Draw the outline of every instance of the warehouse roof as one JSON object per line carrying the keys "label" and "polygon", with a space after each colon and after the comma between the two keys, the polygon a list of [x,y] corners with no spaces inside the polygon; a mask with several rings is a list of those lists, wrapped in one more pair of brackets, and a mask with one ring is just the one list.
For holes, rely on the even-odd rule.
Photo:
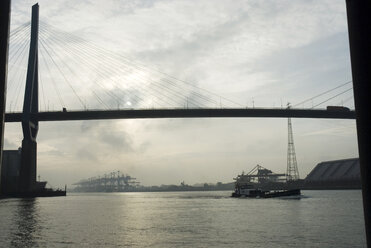
{"label": "warehouse roof", "polygon": [[306,178],[307,181],[320,181],[349,180],[360,179],[360,169],[359,158],[352,158],[350,159],[346,159],[322,162],[318,164],[309,174]]}

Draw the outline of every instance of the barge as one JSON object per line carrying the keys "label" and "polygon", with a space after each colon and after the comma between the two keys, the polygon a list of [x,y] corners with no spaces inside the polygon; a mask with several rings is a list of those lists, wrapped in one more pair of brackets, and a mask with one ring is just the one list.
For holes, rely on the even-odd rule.
{"label": "barge", "polygon": [[291,181],[289,182],[286,181],[285,174],[278,174],[274,173],[270,170],[263,167],[257,164],[249,173],[245,174],[243,173],[235,178],[235,187],[234,191],[231,196],[234,197],[262,198],[284,197],[289,196],[300,196],[301,194],[300,188],[296,188],[297,184],[293,184]]}
{"label": "barge", "polygon": [[257,188],[254,187],[254,185],[244,185],[244,186],[234,189],[236,190],[232,193],[232,197],[238,197],[259,198],[269,198],[278,197],[295,196],[299,196],[302,194],[301,193],[300,189],[293,189],[283,190],[285,189],[279,190],[264,190]]}

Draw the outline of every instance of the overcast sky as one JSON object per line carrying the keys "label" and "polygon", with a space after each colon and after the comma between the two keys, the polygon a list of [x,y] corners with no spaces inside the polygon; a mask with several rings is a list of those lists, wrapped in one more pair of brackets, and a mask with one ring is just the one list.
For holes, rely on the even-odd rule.
{"label": "overcast sky", "polygon": [[[237,1],[222,0],[120,1],[116,0],[94,1],[40,1],[40,20],[60,30],[76,35],[105,49],[125,56],[154,70],[162,72],[237,103],[244,107],[280,107],[288,102],[295,104],[351,80],[351,75],[345,5],[345,1],[298,1]],[[182,181],[191,184],[202,182],[231,182],[235,176],[243,171],[250,171],[257,163],[278,173],[285,173],[287,150],[287,119],[237,119],[186,119],[85,121],[41,123],[38,138],[38,174],[53,186],[69,185],[81,179],[116,171],[129,174],[145,185],[178,184]],[[300,178],[305,177],[318,162],[329,160],[358,157],[355,120],[292,119],[294,138]],[[37,1],[12,0],[12,30],[30,19],[31,6]],[[15,149],[21,144],[22,136],[20,124],[7,124],[5,131],[5,149]],[[349,92],[321,106],[343,104],[348,107],[355,108]],[[97,75],[81,68],[79,77],[91,82]],[[8,107],[15,97],[11,74],[9,78]],[[93,88],[81,82],[77,87],[80,92],[90,92]],[[66,96],[65,103],[68,108],[79,108]],[[50,76],[42,79],[45,88],[51,85]],[[57,109],[57,96],[50,95],[50,102],[54,101],[53,108]],[[302,107],[319,104],[322,100],[316,100]],[[145,77],[154,78],[159,76],[148,72]],[[102,79],[103,87],[108,87],[108,80]],[[61,94],[69,95],[66,85]],[[142,95],[141,89],[134,86],[136,92]]]}

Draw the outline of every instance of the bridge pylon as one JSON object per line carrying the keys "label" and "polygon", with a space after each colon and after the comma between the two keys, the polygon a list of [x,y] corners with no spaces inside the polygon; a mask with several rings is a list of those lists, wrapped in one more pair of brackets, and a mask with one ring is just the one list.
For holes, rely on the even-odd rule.
{"label": "bridge pylon", "polygon": [[22,142],[21,165],[19,173],[20,179],[20,192],[30,192],[38,189],[38,185],[36,182],[37,150],[37,144],[36,139],[38,131],[38,121],[32,118],[32,114],[38,113],[38,40],[39,18],[39,4],[32,5],[31,35],[28,65],[25,92],[22,119],[22,124],[23,138]]}

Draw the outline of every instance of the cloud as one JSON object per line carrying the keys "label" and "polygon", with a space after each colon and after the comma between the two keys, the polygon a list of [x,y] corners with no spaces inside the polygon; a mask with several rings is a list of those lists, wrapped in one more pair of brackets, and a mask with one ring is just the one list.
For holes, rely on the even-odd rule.
{"label": "cloud", "polygon": [[6,138],[4,138],[4,144],[3,142],[4,148],[3,146],[4,150],[11,149],[16,149],[20,146],[15,143],[10,141]]}
{"label": "cloud", "polygon": [[130,152],[134,151],[133,144],[133,142],[131,138],[128,134],[123,131],[114,132],[111,130],[109,131],[105,129],[100,132],[99,131],[98,139],[98,143],[100,141],[106,144],[112,149],[123,152]]}
{"label": "cloud", "polygon": [[82,147],[78,149],[74,155],[76,156],[74,157],[78,159],[82,162],[81,160],[93,161],[94,162],[99,162],[98,157],[94,154],[94,150],[96,149],[92,149],[91,150],[92,146],[88,147]]}
{"label": "cloud", "polygon": [[356,131],[353,124],[350,126],[338,126],[334,127],[326,128],[319,130],[311,132],[305,133],[300,134],[300,136],[312,136],[327,135],[345,137],[354,136],[356,135]]}
{"label": "cloud", "polygon": [[[74,109],[115,108],[142,108],[195,106],[195,102],[215,107],[230,105],[222,97],[228,98],[243,105],[265,107],[285,105],[288,100],[294,104],[351,79],[346,23],[345,3],[340,1],[240,1],[214,0],[188,1],[184,0],[130,1],[107,0],[103,2],[91,1],[40,1],[40,18],[47,24],[90,41],[102,50],[94,51],[84,42],[66,42],[70,39],[66,34],[57,36],[46,33],[42,36],[56,46],[61,39],[64,43],[52,51],[60,53],[55,62],[68,61],[58,65],[81,99],[81,103],[50,58],[46,61],[51,66],[48,71],[40,54],[40,79],[43,92],[40,96],[40,106],[44,109]],[[79,179],[119,170],[136,177],[144,184],[178,183],[184,180],[189,183],[220,181],[228,182],[243,170],[247,171],[258,163],[276,172],[286,171],[287,119],[216,119],[107,120],[97,121],[40,123],[39,142],[39,170],[48,176],[49,181],[71,183]],[[354,125],[343,121],[295,119],[293,123],[300,173],[306,174],[320,161],[343,156],[357,157],[357,144]],[[12,7],[12,29],[29,20],[32,0],[14,0]],[[23,140],[20,127],[7,126],[5,144],[13,146]],[[18,91],[17,84],[24,81],[18,74],[12,73],[9,77],[17,76],[9,86],[8,102],[15,101]],[[199,94],[212,99],[202,103]],[[61,93],[63,104],[58,98],[58,89]],[[24,64],[28,58],[25,51]],[[40,48],[46,58],[45,49]],[[178,81],[174,77],[189,83]]]}

